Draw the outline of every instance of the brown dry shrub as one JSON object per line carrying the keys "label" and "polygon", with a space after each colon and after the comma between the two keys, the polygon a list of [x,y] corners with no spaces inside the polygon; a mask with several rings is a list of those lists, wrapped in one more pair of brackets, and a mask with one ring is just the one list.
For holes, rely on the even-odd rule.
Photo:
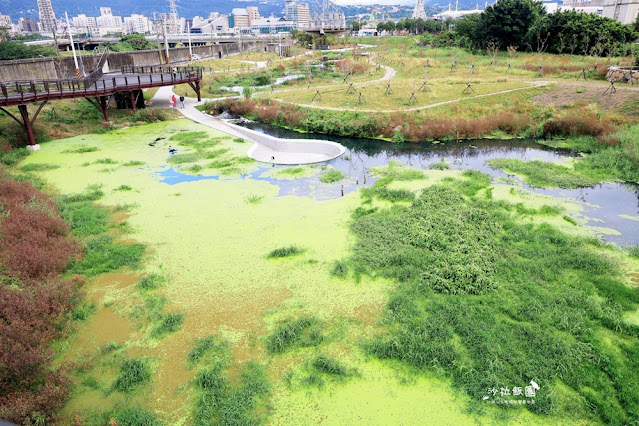
{"label": "brown dry shrub", "polygon": [[62,219],[53,201],[26,181],[18,182],[0,171],[0,203],[3,213],[0,224],[0,268],[1,272],[0,287],[0,418],[18,423],[31,424],[37,415],[42,415],[47,423],[52,421],[54,413],[64,405],[68,394],[68,381],[62,370],[53,371],[50,366],[54,354],[49,347],[52,341],[64,332],[64,323],[80,297],[81,278],[76,277],[64,281],[59,277],[70,261],[80,253],[79,245],[70,235],[69,227]]}

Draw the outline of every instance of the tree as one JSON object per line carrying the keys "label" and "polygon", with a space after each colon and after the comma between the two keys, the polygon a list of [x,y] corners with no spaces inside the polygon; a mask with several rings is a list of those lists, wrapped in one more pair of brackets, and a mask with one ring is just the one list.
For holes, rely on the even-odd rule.
{"label": "tree", "polygon": [[489,7],[480,15],[477,29],[475,33],[474,41],[480,48],[485,48],[489,42],[497,43],[501,46],[508,46],[512,45],[525,46],[532,42],[530,30],[538,25],[540,19],[544,18],[546,14],[545,10],[541,3],[534,0],[501,0]]}
{"label": "tree", "polygon": [[55,56],[55,51],[53,48],[45,46],[27,46],[21,42],[13,41],[6,41],[4,42],[0,42],[0,60],[6,60],[25,59],[46,56]]}
{"label": "tree", "polygon": [[454,30],[461,45],[469,44],[473,47],[479,48],[482,47],[481,39],[477,33],[481,17],[480,13],[467,16],[456,23]]}

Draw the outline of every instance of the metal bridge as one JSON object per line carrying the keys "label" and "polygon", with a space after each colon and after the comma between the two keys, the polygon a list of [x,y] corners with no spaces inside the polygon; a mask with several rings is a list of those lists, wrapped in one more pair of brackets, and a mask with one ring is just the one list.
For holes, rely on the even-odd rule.
{"label": "metal bridge", "polygon": [[343,34],[349,31],[349,28],[347,27],[344,13],[341,8],[330,0],[312,0],[308,2],[309,4],[309,8],[311,11],[311,19],[310,26],[304,29],[305,32],[315,34],[337,34],[335,35]]}
{"label": "metal bridge", "polygon": [[[189,84],[196,93],[199,101],[201,100],[200,89],[200,83],[202,79],[202,69],[198,67],[186,67],[152,66],[144,67],[124,66],[118,73],[102,74],[101,67],[86,77],[78,79],[40,80],[0,82],[0,110],[7,114],[24,128],[31,148],[35,150],[35,136],[33,130],[33,125],[43,107],[48,101],[77,98],[85,98],[103,114],[105,121],[109,121],[108,109],[111,97],[115,96],[125,100],[125,104],[135,113],[139,105],[145,105],[141,89],[182,84]],[[41,102],[31,119],[26,105],[37,102]],[[12,106],[17,106],[21,116],[21,120],[5,108]]]}

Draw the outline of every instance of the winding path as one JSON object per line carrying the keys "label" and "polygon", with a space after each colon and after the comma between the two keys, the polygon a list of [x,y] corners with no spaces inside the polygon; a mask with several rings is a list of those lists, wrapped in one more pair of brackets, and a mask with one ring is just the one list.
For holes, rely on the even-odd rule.
{"label": "winding path", "polygon": [[[197,109],[196,106],[209,102],[227,98],[211,99],[204,99],[199,104],[195,98],[185,98],[185,109],[178,108],[181,114],[194,121],[233,136],[251,141],[255,144],[248,150],[247,155],[257,161],[283,165],[308,164],[328,161],[343,155],[346,149],[340,144],[331,141],[300,139],[282,139],[229,123],[206,114]],[[159,105],[167,105],[170,98],[174,95],[172,86],[160,88],[153,98],[153,102]]]}
{"label": "winding path", "polygon": [[543,81],[537,81],[533,82],[528,82],[531,86],[500,91],[454,99],[417,107],[397,109],[366,109],[342,107],[332,107],[313,104],[306,104],[277,99],[278,102],[301,106],[307,108],[320,109],[338,111],[351,111],[375,113],[386,113],[399,112],[416,111],[434,108],[444,105],[455,103],[462,101],[486,97],[513,92],[547,86],[555,82]]}

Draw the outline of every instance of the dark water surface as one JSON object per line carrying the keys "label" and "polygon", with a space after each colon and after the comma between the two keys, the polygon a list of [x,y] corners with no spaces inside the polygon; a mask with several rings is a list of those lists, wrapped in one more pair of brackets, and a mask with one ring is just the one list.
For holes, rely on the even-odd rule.
{"label": "dark water surface", "polygon": [[[603,239],[620,245],[639,244],[639,187],[633,184],[619,183],[604,183],[591,187],[575,189],[546,189],[530,187],[517,178],[492,168],[485,163],[489,160],[499,158],[514,158],[527,161],[532,160],[555,161],[576,155],[568,150],[551,148],[531,141],[515,140],[491,140],[412,144],[394,144],[377,140],[349,138],[326,135],[306,134],[259,123],[240,123],[249,128],[275,136],[286,138],[333,140],[346,146],[346,153],[341,157],[316,166],[321,167],[327,165],[344,173],[348,178],[338,183],[326,184],[319,182],[318,175],[287,180],[275,178],[264,174],[273,168],[268,165],[261,165],[257,170],[241,178],[267,181],[279,187],[279,196],[291,195],[312,197],[319,200],[325,200],[340,197],[343,184],[345,194],[354,191],[361,186],[371,186],[377,179],[370,176],[369,170],[374,167],[387,165],[390,161],[395,160],[415,168],[427,170],[430,164],[444,160],[454,169],[464,170],[474,169],[496,177],[507,177],[520,182],[519,186],[533,192],[570,200],[583,206],[583,214],[588,220],[586,225],[613,229],[621,235],[604,234]],[[197,176],[180,172],[178,168],[169,167],[155,174],[160,181],[171,184],[208,179],[226,179],[218,176]],[[506,184],[495,180],[494,185]],[[281,169],[289,166],[275,166]]]}

